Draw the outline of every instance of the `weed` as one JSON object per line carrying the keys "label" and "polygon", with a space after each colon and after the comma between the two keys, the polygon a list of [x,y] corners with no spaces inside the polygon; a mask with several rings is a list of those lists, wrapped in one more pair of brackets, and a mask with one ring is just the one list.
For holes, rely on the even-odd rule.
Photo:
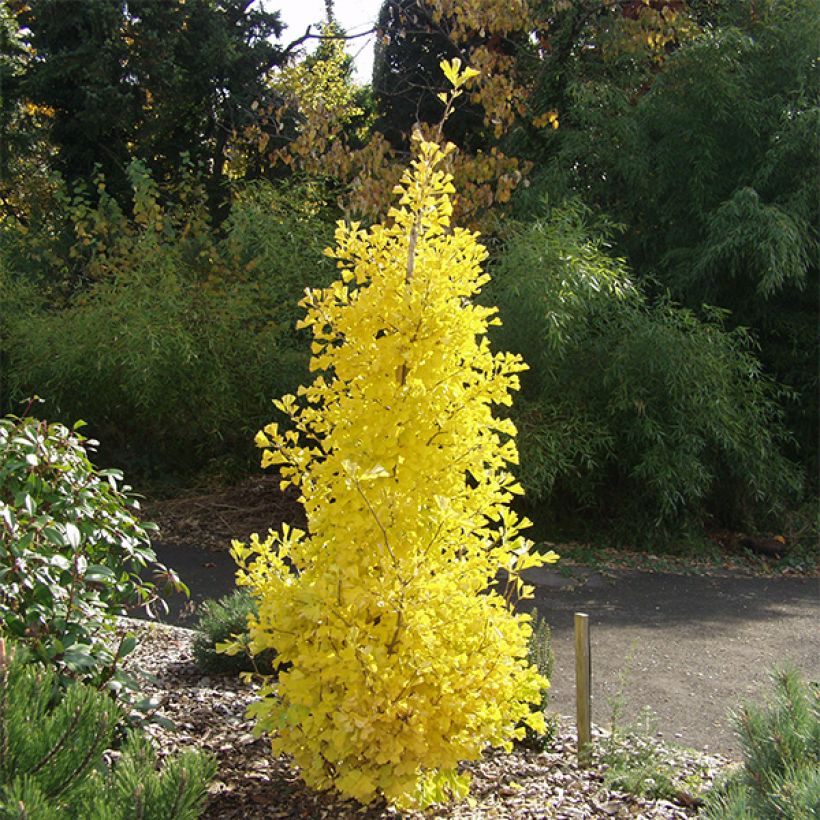
{"label": "weed", "polygon": [[604,781],[607,788],[620,790],[648,799],[662,799],[690,804],[697,802],[699,794],[703,787],[706,772],[699,769],[682,774],[673,751],[651,737],[656,733],[656,716],[649,706],[645,706],[635,721],[624,725],[623,719],[626,703],[624,693],[636,652],[636,645],[633,641],[619,676],[619,684],[615,695],[610,699],[611,717],[611,733],[603,743],[599,759],[605,768]]}
{"label": "weed", "polygon": [[[537,608],[531,611],[532,621],[532,633],[530,638],[528,652],[529,662],[536,667],[539,673],[551,681],[554,665],[554,654],[551,630],[546,620],[538,614]],[[530,727],[522,723],[525,729],[525,736],[519,743],[526,748],[538,751],[542,751],[547,748],[555,737],[557,730],[557,716],[547,714],[548,700],[548,690],[544,690],[541,702],[537,707],[545,714],[546,722],[546,730],[543,734],[537,733]]]}

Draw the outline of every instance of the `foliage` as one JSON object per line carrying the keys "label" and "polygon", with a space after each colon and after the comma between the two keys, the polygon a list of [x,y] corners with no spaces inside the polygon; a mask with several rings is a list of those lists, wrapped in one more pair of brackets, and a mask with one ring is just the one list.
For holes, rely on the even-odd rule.
{"label": "foliage", "polygon": [[[552,680],[555,658],[552,643],[552,632],[547,622],[534,607],[531,613],[532,621],[532,631],[529,639],[528,652],[528,658],[531,665],[547,680]],[[521,724],[525,732],[524,737],[519,741],[524,747],[538,751],[545,750],[554,737],[557,725],[555,718],[546,714],[549,702],[549,689],[543,689],[538,711],[545,715],[546,725],[546,731],[539,732],[525,724]]]}
{"label": "foliage", "polygon": [[772,698],[765,706],[745,705],[734,719],[743,749],[744,765],[709,793],[706,800],[705,816],[711,818],[776,818],[787,817],[803,820],[815,817],[820,809],[820,695],[815,684],[808,684],[794,669],[776,672],[773,676],[774,689]]}
{"label": "foliage", "polygon": [[[433,123],[437,120],[434,103],[441,80],[435,69],[439,60],[459,58],[478,71],[479,76],[471,86],[470,107],[451,122],[449,135],[471,149],[483,147],[486,140],[499,139],[510,130],[518,116],[529,121],[527,76],[518,66],[534,53],[531,36],[545,23],[540,5],[519,0],[481,0],[477,2],[455,2],[451,0],[385,0],[378,19],[381,37],[374,58],[374,93],[381,116],[380,127],[395,137],[412,129],[416,122]],[[534,127],[553,124],[545,120]]]}
{"label": "foliage", "polygon": [[26,60],[20,77],[11,89],[21,104],[39,108],[46,115],[40,122],[60,149],[62,167],[71,177],[90,176],[101,145],[106,144],[105,164],[114,168],[124,166],[127,161],[126,141],[130,130],[125,123],[133,111],[132,90],[123,80],[127,46],[119,35],[121,12],[117,5],[99,0],[82,3],[70,2],[70,9],[51,0],[30,3],[8,3],[19,29]]}
{"label": "foliage", "polygon": [[159,576],[184,589],[171,571],[156,563],[146,527],[137,518],[138,503],[121,484],[121,475],[115,470],[96,471],[86,454],[96,443],[61,425],[30,418],[7,417],[0,419],[0,607],[4,631],[27,645],[37,658],[56,666],[62,676],[75,676],[116,691],[127,681],[117,667],[136,643],[132,636],[124,637],[114,649],[110,644],[117,616],[136,606],[152,607],[160,603],[155,585],[140,579],[140,571],[151,565]]}
{"label": "foliage", "polygon": [[379,36],[374,61],[373,89],[378,115],[376,128],[396,148],[405,148],[412,127],[433,125],[438,119],[436,104],[441,80],[436,70],[439,60],[459,57],[480,73],[470,88],[469,101],[447,123],[444,134],[462,147],[461,162],[454,172],[461,197],[457,202],[458,215],[472,224],[495,227],[490,206],[504,206],[513,190],[526,190],[530,170],[543,164],[544,152],[552,147],[564,105],[566,80],[574,75],[567,64],[584,61],[587,53],[640,67],[642,78],[657,70],[666,53],[688,36],[693,26],[686,4],[676,0],[661,0],[612,3],[594,0],[538,2],[499,0],[384,0],[379,17]]}
{"label": "foliage", "polygon": [[[256,129],[261,152],[272,142],[277,147],[270,153],[271,173],[282,173],[284,167],[291,172],[330,180],[339,192],[339,203],[348,214],[370,220],[377,219],[389,206],[392,194],[403,170],[408,139],[396,138],[394,146],[378,128],[368,133],[350,123],[350,107],[339,103],[343,98],[356,99],[358,109],[364,96],[343,83],[345,60],[341,48],[332,49],[329,43],[323,52],[282,73],[277,86],[285,100],[280,107],[262,111],[256,127],[247,130],[245,139],[251,139]],[[460,195],[454,198],[455,215],[470,226],[492,221],[491,205],[508,202],[514,189],[523,179],[529,166],[501,152],[497,145],[481,140],[467,141],[468,129],[457,127],[451,136],[464,139],[466,149],[448,159]],[[449,135],[453,129],[446,123],[438,127],[446,97],[438,65],[442,57],[459,55],[461,38],[467,38],[467,20],[454,29],[451,51],[431,56],[429,44],[425,45],[426,61],[431,71],[436,68],[436,84],[422,90],[430,102],[419,126],[428,138],[435,139],[437,130]],[[470,79],[471,111],[475,106],[475,96],[480,95],[480,116],[487,126],[499,105],[506,112],[509,103],[504,76],[493,74],[499,60],[486,54],[480,65],[481,78],[474,73],[464,78],[465,87]],[[510,16],[501,2],[496,19],[500,26]],[[451,112],[447,122],[458,122],[463,118],[459,111]],[[408,105],[418,111],[417,102],[412,99]],[[405,29],[395,36],[405,37]],[[479,50],[469,52],[478,58]],[[389,96],[390,90],[384,90],[382,96]],[[310,71],[300,69],[305,63]]]}
{"label": "foliage", "polygon": [[[369,138],[369,126],[372,119],[369,90],[359,86],[353,80],[353,61],[345,49],[345,33],[332,19],[322,27],[319,46],[315,51],[283,67],[270,78],[272,100],[266,106],[257,106],[255,120],[245,127],[234,145],[238,154],[257,158],[260,172],[279,177],[285,174],[306,172],[315,177],[343,177],[352,166],[341,147],[359,151]],[[343,168],[335,169],[317,160],[328,152],[333,153],[336,160],[343,160]]]}
{"label": "foliage", "polygon": [[651,294],[667,291],[709,323],[708,303],[726,309],[725,326],[748,328],[766,373],[790,389],[777,398],[793,436],[787,447],[817,481],[818,348],[815,315],[818,201],[813,175],[804,173],[804,158],[817,153],[817,1],[771,0],[755,5],[737,0],[703,3],[662,0],[611,3],[594,0],[535,2],[388,0],[382,6],[373,91],[379,115],[376,134],[360,149],[350,151],[345,140],[311,141],[293,166],[309,173],[329,173],[342,185],[350,212],[370,218],[379,212],[397,177],[397,149],[405,147],[410,125],[417,120],[429,130],[437,118],[437,59],[460,55],[480,71],[468,100],[445,124],[445,133],[466,147],[452,168],[461,197],[456,201],[459,220],[501,232],[499,209],[515,190],[525,219],[545,190],[558,200],[573,193],[628,226],[618,243]]}
{"label": "foliage", "polygon": [[783,508],[800,486],[797,470],[781,453],[785,439],[773,385],[762,375],[751,341],[741,328],[727,332],[717,311],[704,320],[662,298],[652,305],[634,284],[624,263],[609,256],[606,235],[589,226],[584,209],[569,205],[515,232],[500,255],[488,297],[499,304],[504,325],[497,333],[501,344],[515,351],[527,351],[532,369],[523,379],[524,398],[514,415],[524,443],[520,475],[531,498],[547,501],[554,514],[567,507],[621,528],[633,539],[641,531],[646,539],[702,523],[705,513],[719,516],[726,524],[747,525]]}
{"label": "foliage", "polygon": [[[727,0],[714,4],[693,4],[689,32],[650,70],[646,62],[611,61],[591,18],[582,26],[582,4],[567,4],[566,15],[579,24],[566,20],[567,60],[547,70],[544,91],[561,110],[561,128],[546,141],[519,141],[518,153],[536,162],[540,172],[532,189],[562,197],[567,188],[629,227],[618,243],[636,273],[654,277],[680,301],[698,312],[704,303],[728,309],[728,324],[748,328],[760,346],[760,358],[767,372],[795,393],[784,405],[788,427],[795,433],[797,455],[816,482],[818,446],[818,353],[816,312],[820,211],[815,175],[805,173],[805,159],[818,151],[818,67],[815,48],[820,36],[820,6],[817,1],[767,0],[758,4]],[[581,47],[589,37],[597,47]]]}
{"label": "foliage", "polygon": [[9,175],[11,157],[9,147],[10,137],[15,131],[15,121],[21,114],[20,106],[16,104],[14,89],[25,67],[25,50],[17,21],[9,8],[4,4],[0,9],[0,182],[5,181]]}
{"label": "foliage", "polygon": [[[268,651],[254,657],[251,653],[248,626],[249,619],[258,615],[256,601],[247,590],[238,590],[217,600],[207,600],[202,604],[193,645],[194,660],[203,671],[214,673],[267,672],[272,668],[275,656]],[[240,650],[230,655],[218,652],[216,646],[229,641]]]}
{"label": "foliage", "polygon": [[335,22],[329,22],[322,27],[320,44],[316,50],[301,61],[285,67],[276,75],[273,86],[288,104],[294,105],[302,116],[316,120],[320,117],[335,119],[345,127],[361,118],[365,112],[360,106],[361,89],[356,86],[352,79],[353,61],[345,49],[344,33]]}
{"label": "foliage", "polygon": [[71,184],[88,180],[100,167],[114,195],[124,204],[129,188],[123,172],[131,159],[141,159],[160,180],[174,179],[184,155],[207,173],[212,205],[224,204],[223,184],[226,168],[228,139],[231,131],[252,119],[251,103],[266,95],[265,74],[284,59],[280,48],[272,41],[282,32],[278,14],[251,6],[244,0],[176,0],[160,3],[147,0],[113,3],[106,0],[12,0],[10,5],[22,34],[28,59],[21,77],[11,89],[23,105],[33,105],[49,111],[44,124],[57,153],[55,166]]}
{"label": "foliage", "polygon": [[[543,714],[530,712],[547,683],[527,661],[528,616],[513,614],[509,598],[532,594],[519,575],[524,568],[555,560],[558,556],[532,554],[520,530],[528,524],[507,507],[519,487],[508,468],[517,459],[512,422],[492,415],[492,404],[509,404],[524,365],[517,356],[491,352],[484,334],[496,311],[470,302],[487,278],[479,267],[486,254],[469,231],[450,228],[452,183],[440,166],[449,150],[419,139],[418,156],[404,175],[390,222],[367,231],[340,223],[331,255],[339,265],[341,277],[325,290],[310,290],[303,301],[313,336],[311,369],[319,372],[312,384],[274,403],[294,424],[286,431],[271,423],[257,437],[265,466],[279,465],[283,482],[300,488],[306,509],[309,533],[288,528],[247,545],[234,541],[239,584],[252,588],[260,613],[250,626],[252,651],[274,648],[279,664],[293,663],[262,690],[263,700],[251,708],[260,729],[273,735],[273,749],[292,753],[309,786],[336,789],[365,803],[383,797],[396,804],[426,804],[466,790],[466,778],[457,771],[458,760],[476,758],[487,745],[505,745],[524,734],[519,719],[543,730]],[[501,566],[510,574],[506,598],[489,588]]]}
{"label": "foliage", "polygon": [[[57,290],[58,268],[43,289],[34,289],[28,264],[31,252],[48,245],[49,221],[36,233],[8,223],[0,228],[0,245],[10,289],[0,296],[0,343],[5,357],[4,384],[8,404],[34,392],[47,396],[56,415],[88,419],[97,437],[104,441],[106,461],[124,463],[141,474],[180,473],[203,466],[214,457],[250,458],[242,432],[244,419],[261,424],[266,416],[271,386],[289,390],[304,374],[307,362],[291,329],[296,316],[292,305],[303,290],[306,259],[314,259],[331,233],[318,194],[307,188],[275,191],[268,183],[251,184],[239,190],[222,239],[211,230],[203,189],[191,178],[176,191],[177,203],[161,204],[158,187],[139,163],[130,168],[134,201],[131,214],[124,213],[100,181],[96,205],[78,193],[65,205],[74,238],[66,255],[74,267]],[[323,284],[330,272],[315,266],[315,284]]]}
{"label": "foliage", "polygon": [[643,710],[640,722],[633,726],[623,727],[613,722],[611,733],[604,743],[599,760],[606,766],[604,780],[607,788],[625,792],[650,799],[674,799],[682,790],[675,767],[665,759],[663,749],[649,737],[653,718],[651,710]]}
{"label": "foliage", "polygon": [[192,820],[199,816],[206,793],[206,785],[216,771],[215,761],[208,755],[190,751],[164,760],[162,771],[157,771],[156,753],[146,739],[130,732],[112,765],[104,754],[112,745],[116,725],[123,717],[112,700],[88,686],[76,682],[60,692],[54,671],[6,653],[4,642],[0,638],[0,736],[3,740],[0,758],[0,819],[65,820],[80,817],[101,820],[128,820],[135,817],[162,819]]}
{"label": "foliage", "polygon": [[[413,129],[418,123],[437,124],[441,118],[441,103],[437,95],[441,82],[440,61],[460,56],[460,52],[442,29],[435,25],[432,8],[426,3],[415,0],[387,0],[382,5],[378,20],[379,35],[375,46],[373,80],[373,92],[377,107],[376,129],[398,150],[408,150]],[[477,105],[461,106],[445,124],[445,136],[462,147],[482,148],[488,144],[482,126],[482,111]]]}
{"label": "foliage", "polygon": [[[717,511],[734,526],[760,526],[794,497],[796,460],[807,474],[806,491],[818,482],[818,329],[816,317],[820,208],[814,176],[804,169],[818,148],[818,0],[618,0],[386,0],[382,7],[372,95],[352,82],[343,32],[331,21],[313,55],[277,47],[278,16],[243,0],[9,1],[0,7],[0,407],[36,392],[48,396],[59,416],[88,418],[110,461],[165,475],[247,456],[247,433],[264,423],[267,397],[302,382],[307,358],[291,329],[297,293],[330,280],[328,269],[306,281],[316,250],[328,242],[327,201],[368,222],[385,213],[405,163],[413,123],[431,140],[438,130],[461,147],[444,160],[455,181],[454,218],[483,231],[489,248],[515,233],[505,257],[523,244],[507,213],[531,223],[547,194],[553,203],[579,199],[626,228],[610,240],[629,265],[574,256],[603,286],[598,296],[563,267],[570,312],[550,305],[539,335],[510,320],[504,332],[538,361],[515,415],[526,443],[522,479],[550,500],[550,508],[643,528],[649,538]],[[441,57],[464,59],[479,72],[463,84],[464,95],[440,127],[444,80],[436,68]],[[510,319],[535,311],[536,301],[506,308]],[[532,296],[540,286],[538,277],[513,287]],[[276,181],[229,187],[227,179]],[[656,363],[651,373],[641,369],[646,354]]]}
{"label": "foliage", "polygon": [[[632,187],[630,205],[643,228],[658,230],[641,241],[657,244],[646,251],[677,290],[689,290],[696,300],[744,308],[735,291],[742,282],[747,298],[755,294],[765,300],[777,291],[804,283],[817,247],[817,235],[810,225],[817,210],[817,198],[801,170],[800,157],[817,147],[817,70],[814,59],[820,28],[817,21],[818,4],[776,0],[762,5],[763,18],[740,28],[728,25],[697,38],[676,53],[651,91],[635,109],[635,136],[641,140],[641,167],[656,169]],[[682,143],[672,135],[685,125],[691,135]],[[693,170],[686,179],[677,172],[681,159]],[[621,179],[627,162],[625,151],[614,173]],[[653,207],[663,213],[665,226],[648,215]]]}
{"label": "foliage", "polygon": [[607,788],[626,792],[643,798],[671,800],[692,806],[699,798],[707,768],[692,757],[692,750],[685,750],[684,755],[687,765],[683,765],[678,749],[667,746],[656,739],[656,716],[650,707],[644,707],[634,721],[624,723],[625,698],[624,689],[632,670],[636,645],[634,642],[627,654],[625,664],[619,673],[618,687],[610,700],[610,732],[600,743],[597,750],[598,759],[604,771],[604,782]]}

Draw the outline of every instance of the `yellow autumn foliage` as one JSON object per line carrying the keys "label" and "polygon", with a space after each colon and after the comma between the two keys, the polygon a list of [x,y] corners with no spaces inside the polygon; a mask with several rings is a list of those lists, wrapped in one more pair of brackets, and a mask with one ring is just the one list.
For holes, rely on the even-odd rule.
{"label": "yellow autumn foliage", "polygon": [[[275,650],[281,665],[278,680],[269,679],[251,710],[260,731],[270,734],[274,752],[292,754],[308,786],[334,789],[365,804],[383,797],[396,806],[424,805],[467,793],[468,778],[456,770],[460,761],[477,759],[488,746],[509,747],[521,721],[543,730],[543,714],[533,710],[548,683],[528,662],[529,616],[514,613],[511,599],[532,594],[519,575],[524,569],[556,560],[556,554],[536,555],[520,531],[527,526],[508,506],[520,488],[509,468],[518,461],[512,421],[494,416],[494,405],[509,405],[524,364],[518,356],[493,352],[485,335],[497,312],[473,301],[488,277],[480,267],[487,254],[472,232],[451,226],[453,185],[441,166],[451,149],[416,137],[416,157],[396,188],[397,201],[385,223],[366,230],[356,223],[337,227],[335,249],[326,252],[337,260],[341,277],[327,289],[307,291],[303,325],[311,330],[313,383],[274,403],[291,421],[284,429],[272,423],[256,436],[266,465],[280,468],[283,484],[299,488],[307,515],[307,533],[292,528],[232,546],[240,584],[250,588],[258,601],[258,617],[250,620],[251,651]],[[493,586],[500,570],[507,571],[507,595]]]}

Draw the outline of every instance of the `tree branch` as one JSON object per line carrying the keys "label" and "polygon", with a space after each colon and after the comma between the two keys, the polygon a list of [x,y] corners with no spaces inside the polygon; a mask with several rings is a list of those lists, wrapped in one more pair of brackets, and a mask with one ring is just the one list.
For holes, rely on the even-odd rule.
{"label": "tree branch", "polygon": [[378,28],[374,26],[366,31],[351,35],[339,33],[340,34],[315,34],[311,32],[312,24],[305,29],[305,34],[288,44],[283,51],[283,56],[288,56],[297,48],[305,42],[310,39],[323,41],[336,40],[342,40],[347,41],[369,36],[377,32]]}

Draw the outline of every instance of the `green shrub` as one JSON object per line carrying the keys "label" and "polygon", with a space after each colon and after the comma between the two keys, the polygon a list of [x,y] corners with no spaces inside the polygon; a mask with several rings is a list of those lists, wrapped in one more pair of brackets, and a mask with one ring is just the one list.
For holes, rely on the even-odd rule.
{"label": "green shrub", "polygon": [[[133,214],[123,214],[101,183],[96,203],[79,194],[64,204],[73,224],[73,244],[44,258],[47,272],[41,294],[32,288],[33,273],[16,258],[26,258],[38,237],[0,224],[0,267],[11,294],[0,298],[0,359],[4,366],[6,403],[37,393],[47,398],[56,417],[85,419],[104,447],[105,462],[127,465],[130,471],[159,478],[197,470],[213,460],[232,459],[247,462],[253,457],[252,434],[266,421],[271,395],[295,389],[307,372],[307,343],[302,343],[293,328],[294,308],[307,284],[322,285],[334,268],[320,251],[332,239],[332,223],[299,191],[281,193],[265,182],[240,191],[219,236],[211,228],[202,188],[193,178],[162,204],[159,189],[137,162],[130,169],[134,193]],[[31,289],[35,298],[22,299]]]}
{"label": "green shrub", "polygon": [[248,183],[237,189],[231,213],[225,224],[226,236],[222,246],[231,269],[245,272],[248,282],[255,286],[257,298],[261,300],[257,316],[281,330],[284,344],[307,348],[309,339],[307,334],[298,334],[293,330],[303,314],[298,304],[306,286],[317,287],[330,283],[335,267],[324,255],[324,249],[333,243],[333,216],[324,203],[326,195],[319,186],[308,181],[303,184],[281,183],[275,186],[267,182]]}
{"label": "green shrub", "polygon": [[[555,658],[552,643],[552,633],[547,621],[539,615],[537,609],[533,609],[531,613],[532,619],[532,633],[529,641],[528,652],[529,663],[535,667],[540,674],[551,682]],[[545,688],[542,692],[541,701],[537,708],[546,716],[546,731],[542,733],[535,732],[532,728],[525,724],[521,723],[525,731],[525,736],[519,743],[526,748],[538,751],[542,751],[549,747],[555,736],[557,729],[557,719],[547,714],[549,702],[549,689]]]}
{"label": "green shrub", "polygon": [[820,3],[816,0],[689,3],[679,22],[687,17],[698,24],[677,29],[681,37],[660,62],[641,58],[609,38],[623,25],[633,25],[612,5],[600,15],[583,15],[574,3],[564,3],[551,28],[554,47],[543,68],[537,100],[561,111],[561,126],[547,138],[530,143],[536,172],[521,206],[530,209],[547,190],[554,200],[571,190],[629,227],[617,241],[638,276],[657,277],[674,298],[699,313],[703,303],[731,310],[729,324],[749,328],[760,347],[756,354],[769,374],[794,394],[784,406],[787,427],[794,436],[793,454],[805,467],[817,496],[820,370],[817,310],[820,208],[815,171],[806,173],[806,157],[816,156],[820,147],[820,116],[817,47],[820,36]]}
{"label": "green shrub", "polygon": [[86,452],[97,444],[60,424],[11,416],[0,419],[0,612],[5,632],[28,646],[37,659],[56,666],[60,673],[117,689],[125,681],[117,667],[136,642],[128,636],[113,648],[110,641],[115,628],[115,617],[134,607],[162,605],[155,585],[141,579],[140,571],[152,564],[156,572],[183,589],[173,573],[157,563],[147,534],[151,525],[142,525],[137,518],[138,504],[116,470],[96,470]]}
{"label": "green shrub", "polygon": [[745,705],[735,717],[735,726],[741,742],[744,760],[743,767],[731,775],[707,795],[705,816],[711,818],[747,818],[751,820],[774,818],[793,818],[797,820],[810,820],[820,815],[820,693],[816,687],[806,683],[795,670],[785,670],[773,674],[774,692],[766,706]]}
{"label": "green shrub", "polygon": [[[196,663],[203,671],[215,673],[232,673],[257,671],[267,674],[271,672],[274,655],[269,650],[253,657],[250,651],[250,639],[248,631],[248,617],[258,615],[256,600],[245,589],[236,591],[217,600],[208,600],[203,603],[193,644],[193,652]],[[238,641],[244,650],[231,655],[217,652],[216,645],[230,641]]]}
{"label": "green shrub", "polygon": [[797,468],[781,453],[785,439],[776,387],[762,375],[750,337],[741,329],[726,331],[717,310],[705,321],[663,299],[652,305],[634,285],[623,262],[609,257],[606,234],[588,227],[588,214],[578,205],[552,211],[551,217],[521,228],[509,241],[495,267],[490,298],[498,302],[504,324],[499,331],[499,346],[524,353],[532,369],[522,377],[524,399],[515,417],[521,435],[521,477],[530,497],[557,517],[571,509],[577,529],[582,515],[598,526],[649,539],[701,525],[709,514],[728,524],[750,526],[782,512],[801,486]]}
{"label": "green shrub", "polygon": [[0,758],[0,820],[72,820],[77,817],[92,820],[132,820],[136,817],[157,820],[192,820],[200,815],[207,783],[217,769],[212,756],[190,751],[164,760],[162,771],[157,771],[157,756],[147,740],[130,731],[113,764],[105,763],[103,756],[113,743],[115,728],[123,716],[113,700],[84,684],[73,682],[61,690],[54,670],[6,654],[4,642],[0,638],[0,737],[3,743]]}

